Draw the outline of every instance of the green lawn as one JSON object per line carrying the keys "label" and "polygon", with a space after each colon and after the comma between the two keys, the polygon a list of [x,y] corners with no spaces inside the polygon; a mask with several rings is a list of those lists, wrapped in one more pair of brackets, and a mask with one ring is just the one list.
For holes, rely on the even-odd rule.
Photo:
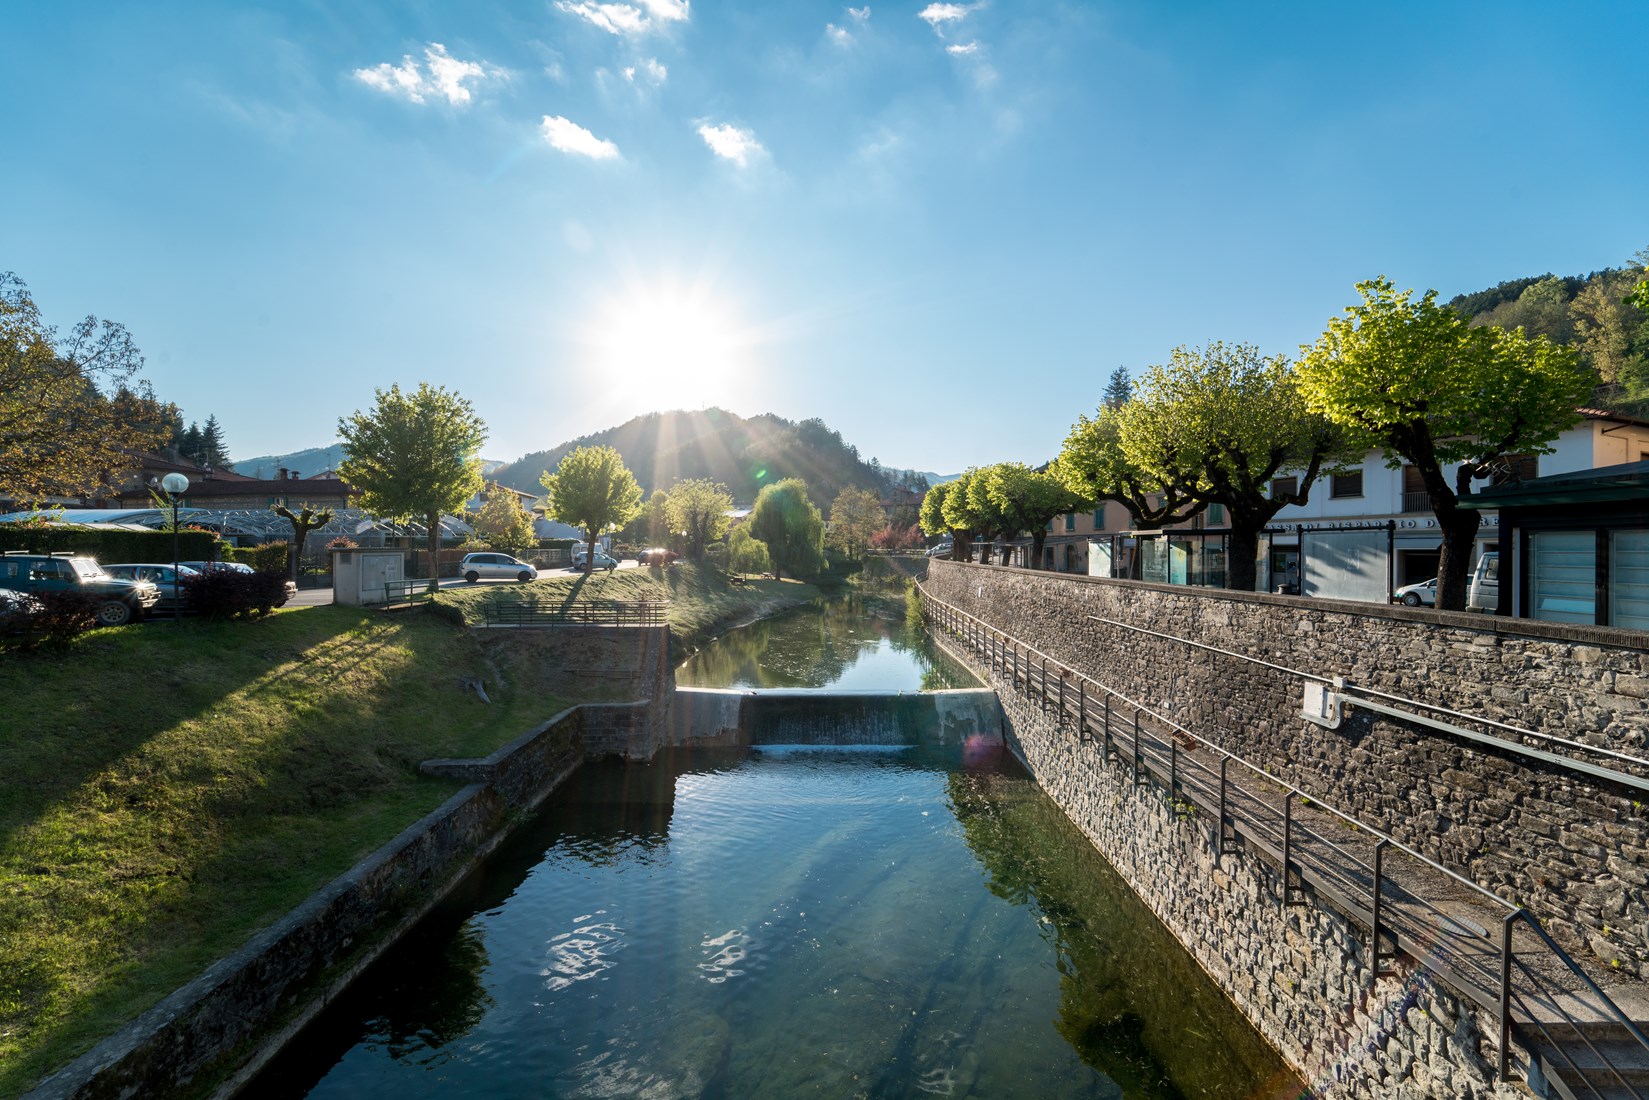
{"label": "green lawn", "polygon": [[[513,657],[504,632],[470,632],[437,615],[323,607],[294,609],[248,623],[159,622],[82,634],[66,652],[29,655],[0,650],[0,1096],[15,1095],[181,985],[449,796],[458,785],[418,775],[417,764],[428,757],[482,756],[573,701],[546,689],[554,673]],[[478,620],[480,600],[505,598],[671,599],[671,623],[689,646],[720,626],[772,613],[817,594],[796,581],[730,586],[710,572],[679,567],[442,592],[439,600]],[[465,675],[484,678],[493,703],[485,705],[459,685]]]}

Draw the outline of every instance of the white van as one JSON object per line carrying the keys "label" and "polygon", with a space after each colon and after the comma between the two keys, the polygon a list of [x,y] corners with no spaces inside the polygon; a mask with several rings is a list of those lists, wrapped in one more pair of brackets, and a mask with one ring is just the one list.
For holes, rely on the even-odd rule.
{"label": "white van", "polygon": [[1469,585],[1467,610],[1484,612],[1492,614],[1497,611],[1499,604],[1499,591],[1498,576],[1499,556],[1498,551],[1486,551],[1481,554]]}

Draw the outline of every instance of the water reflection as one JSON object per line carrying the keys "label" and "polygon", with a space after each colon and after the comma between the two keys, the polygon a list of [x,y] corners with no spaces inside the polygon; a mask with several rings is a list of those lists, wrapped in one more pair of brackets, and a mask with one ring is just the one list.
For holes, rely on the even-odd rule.
{"label": "water reflection", "polygon": [[837,598],[808,605],[778,618],[760,621],[716,639],[677,669],[677,683],[683,686],[757,688],[833,688],[839,690],[930,690],[977,686],[977,680],[934,647],[921,625],[907,621],[905,600],[899,592],[856,591]]}
{"label": "water reflection", "polygon": [[1054,803],[1029,780],[1016,776],[957,772],[949,778],[951,802],[969,845],[988,873],[988,890],[1016,905],[1035,905],[1045,919],[1044,934],[1058,951],[1061,978],[1058,1030],[1083,1059],[1121,1086],[1125,1096],[1149,1100],[1184,1098],[1297,1098],[1306,1090],[1253,1029],[1230,1026],[1231,1005],[1166,929]]}

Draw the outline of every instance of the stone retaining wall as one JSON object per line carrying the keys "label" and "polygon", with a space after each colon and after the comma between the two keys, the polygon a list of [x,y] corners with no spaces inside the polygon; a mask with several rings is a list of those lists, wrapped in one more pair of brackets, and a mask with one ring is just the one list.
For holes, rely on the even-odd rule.
{"label": "stone retaining wall", "polygon": [[[1344,678],[1352,685],[1642,756],[1649,756],[1649,653],[1642,633],[1349,603],[1157,585],[938,561],[931,563],[926,589],[948,602],[1399,838],[1534,913],[1571,949],[1621,971],[1649,977],[1649,822],[1644,793],[1415,724],[1352,708],[1339,729],[1325,729],[1299,718],[1305,674]],[[1275,667],[1194,647],[1187,640],[1234,652]]]}
{"label": "stone retaining wall", "polygon": [[[1371,982],[1365,930],[1304,892],[1306,904],[1281,907],[1282,879],[1271,865],[1247,854],[1219,855],[1212,821],[1185,815],[1154,784],[1135,785],[1125,765],[1105,760],[1052,722],[1004,681],[997,681],[1009,744],[1040,784],[1205,970],[1319,1096],[1430,1100],[1441,1097],[1509,1100],[1529,1096],[1521,1087],[1496,1081],[1493,1018],[1436,983],[1410,960],[1401,960],[1396,974]],[[990,670],[941,638],[940,645],[989,681]]]}

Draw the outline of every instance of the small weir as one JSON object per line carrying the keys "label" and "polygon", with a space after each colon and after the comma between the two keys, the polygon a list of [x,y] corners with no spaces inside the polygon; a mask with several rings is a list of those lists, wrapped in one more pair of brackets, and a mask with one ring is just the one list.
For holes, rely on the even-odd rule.
{"label": "small weir", "polygon": [[679,672],[690,706],[748,723],[736,744],[661,753],[651,764],[587,763],[454,894],[307,1028],[245,1091],[254,1096],[821,1097],[983,1097],[1296,1098],[1302,1086],[1002,745],[995,699],[903,622],[901,600],[819,608],[730,635]]}

